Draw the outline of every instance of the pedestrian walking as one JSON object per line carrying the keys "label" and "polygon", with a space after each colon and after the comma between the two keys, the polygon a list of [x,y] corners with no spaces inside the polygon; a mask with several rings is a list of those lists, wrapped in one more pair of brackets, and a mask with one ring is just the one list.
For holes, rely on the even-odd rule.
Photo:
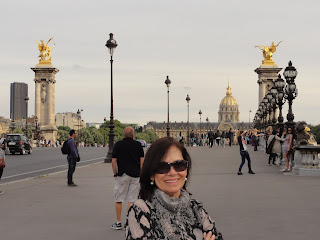
{"label": "pedestrian walking", "polygon": [[208,133],[209,144],[209,148],[212,148],[214,139],[214,134],[211,128],[210,129]]}
{"label": "pedestrian walking", "polygon": [[169,137],[156,140],[150,147],[146,155],[145,162],[141,172],[139,200],[136,201],[129,210],[127,217],[126,228],[126,240],[151,239],[186,239],[223,240],[222,234],[216,229],[215,223],[211,219],[209,215],[200,202],[191,198],[189,193],[186,189],[191,168],[191,159],[186,149],[173,138]]}
{"label": "pedestrian walking", "polygon": [[271,162],[272,160],[272,164],[275,165],[276,158],[280,152],[281,150],[280,142],[284,140],[278,136],[277,135],[277,131],[275,130],[273,130],[272,134],[268,139],[268,146],[270,146],[270,148],[273,141],[272,150],[271,148],[271,153],[269,154],[268,165],[271,166]]}
{"label": "pedestrian walking", "polygon": [[190,134],[190,144],[192,147],[194,143],[195,133],[194,135],[194,130],[192,130]]}
{"label": "pedestrian walking", "polygon": [[255,174],[252,170],[251,165],[251,161],[247,147],[246,142],[246,138],[245,140],[246,135],[246,131],[240,130],[242,131],[238,131],[237,141],[239,145],[240,149],[240,153],[242,162],[241,163],[239,167],[238,173],[236,174],[241,175],[243,175],[241,171],[243,166],[245,163],[245,159],[247,159],[248,163],[248,173],[251,174]]}
{"label": "pedestrian walking", "polygon": [[232,146],[233,134],[232,128],[230,128],[228,134],[227,133],[227,137],[229,140],[229,146],[231,147]]}
{"label": "pedestrian walking", "polygon": [[224,147],[225,147],[226,138],[226,134],[224,130],[221,135],[221,146]]}
{"label": "pedestrian walking", "polygon": [[257,147],[258,145],[259,140],[258,135],[258,130],[256,129],[254,129],[252,136],[252,144],[254,147],[254,151],[258,151]]}
{"label": "pedestrian walking", "polygon": [[[3,171],[5,167],[5,155],[6,145],[6,141],[4,138],[2,142],[0,145],[0,181],[3,173]],[[4,191],[0,190],[0,195],[3,195],[4,193]]]}
{"label": "pedestrian walking", "polygon": [[73,181],[73,175],[75,171],[77,163],[78,162],[80,161],[80,158],[76,144],[74,140],[76,138],[77,134],[75,130],[73,129],[69,132],[70,137],[67,141],[67,144],[69,151],[67,158],[68,163],[68,167],[67,182],[68,186],[72,187],[76,187],[77,186]]}
{"label": "pedestrian walking", "polygon": [[139,182],[140,170],[142,167],[144,159],[144,152],[140,142],[134,140],[134,131],[132,127],[128,126],[123,130],[124,139],[116,143],[113,149],[112,156],[112,166],[114,177],[114,192],[115,204],[116,216],[117,220],[112,224],[111,228],[118,230],[122,229],[121,217],[122,207],[122,202],[128,201],[128,208],[138,199],[139,189],[140,189]]}
{"label": "pedestrian walking", "polygon": [[221,136],[220,131],[218,130],[217,129],[216,136],[216,141],[218,147],[220,142]]}

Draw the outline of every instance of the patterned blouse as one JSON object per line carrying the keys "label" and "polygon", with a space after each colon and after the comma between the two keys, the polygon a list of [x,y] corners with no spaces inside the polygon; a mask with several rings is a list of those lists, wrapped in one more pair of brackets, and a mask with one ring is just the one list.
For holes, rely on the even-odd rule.
{"label": "patterned blouse", "polygon": [[202,203],[190,198],[189,193],[182,189],[181,191],[181,195],[178,199],[170,197],[157,188],[151,202],[140,199],[133,204],[129,210],[126,225],[126,240],[146,240],[153,239],[176,240],[203,240],[203,233],[207,233],[211,231],[216,236],[216,240],[223,240],[222,234],[216,230],[215,224],[211,219],[206,210],[203,208]]}

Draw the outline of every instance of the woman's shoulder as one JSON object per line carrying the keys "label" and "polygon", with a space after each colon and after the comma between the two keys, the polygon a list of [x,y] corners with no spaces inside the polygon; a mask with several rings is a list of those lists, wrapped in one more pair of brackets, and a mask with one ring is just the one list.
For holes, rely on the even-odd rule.
{"label": "woman's shoulder", "polygon": [[149,203],[146,201],[142,199],[139,199],[137,200],[133,203],[132,208],[137,209],[141,209],[141,211],[146,212],[150,213],[148,212],[150,212],[150,207],[151,209],[150,203]]}

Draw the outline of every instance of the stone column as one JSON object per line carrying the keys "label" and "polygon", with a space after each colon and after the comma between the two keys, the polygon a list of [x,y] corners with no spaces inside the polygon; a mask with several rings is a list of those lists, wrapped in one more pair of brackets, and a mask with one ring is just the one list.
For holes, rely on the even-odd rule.
{"label": "stone column", "polygon": [[35,85],[35,116],[37,116],[41,125],[41,131],[43,136],[47,141],[50,140],[53,142],[57,140],[57,129],[55,123],[55,85],[56,81],[55,78],[55,74],[59,72],[59,70],[51,65],[37,64],[35,68],[31,68],[35,73],[35,79],[34,77]]}
{"label": "stone column", "polygon": [[[279,72],[283,69],[278,67],[277,65],[261,65],[259,68],[255,69],[255,71],[258,75],[258,79],[257,83],[259,84],[259,88],[258,107],[262,100],[265,96],[270,90],[274,85],[274,83],[278,77]],[[278,116],[278,111],[276,111],[276,120]]]}

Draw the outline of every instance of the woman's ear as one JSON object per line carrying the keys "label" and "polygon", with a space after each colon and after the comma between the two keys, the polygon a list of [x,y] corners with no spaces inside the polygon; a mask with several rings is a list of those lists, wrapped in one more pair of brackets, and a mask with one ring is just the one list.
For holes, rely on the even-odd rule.
{"label": "woman's ear", "polygon": [[154,176],[151,176],[150,179],[152,181],[156,180],[155,179]]}

